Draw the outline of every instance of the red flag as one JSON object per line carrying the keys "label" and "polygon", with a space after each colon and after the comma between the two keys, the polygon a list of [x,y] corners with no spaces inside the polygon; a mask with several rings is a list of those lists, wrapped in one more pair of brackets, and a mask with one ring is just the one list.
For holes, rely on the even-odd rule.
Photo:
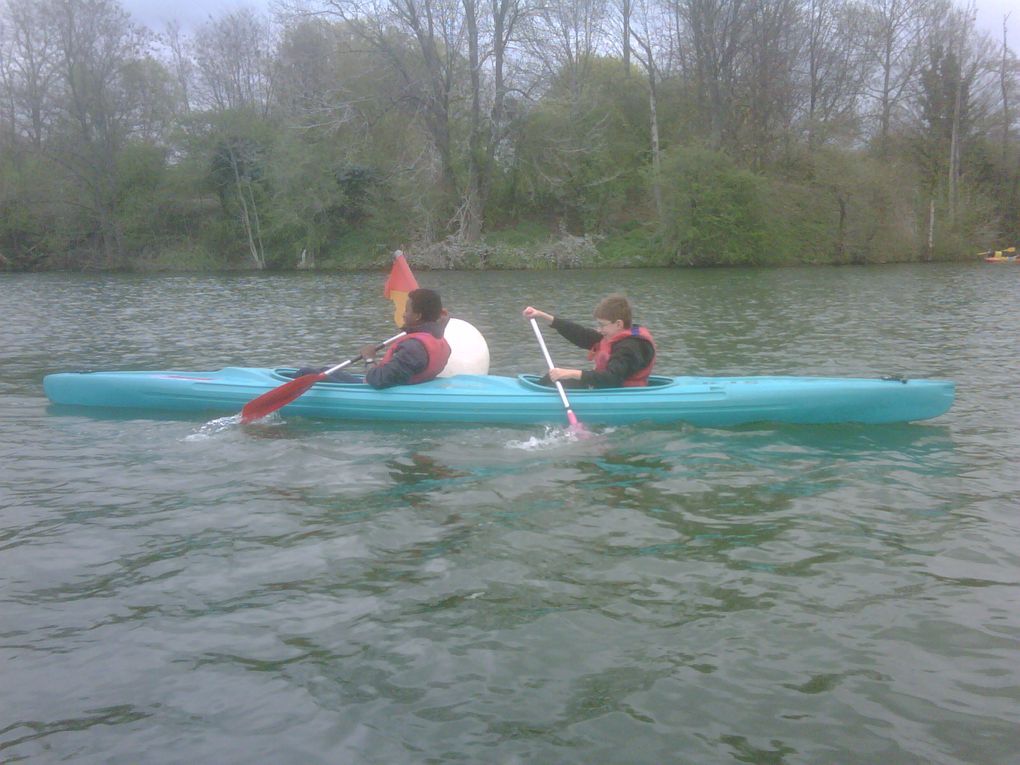
{"label": "red flag", "polygon": [[384,286],[383,295],[394,303],[394,321],[398,327],[403,326],[403,316],[409,292],[418,288],[418,284],[405,259],[402,251],[398,250],[394,253],[394,258],[390,273]]}

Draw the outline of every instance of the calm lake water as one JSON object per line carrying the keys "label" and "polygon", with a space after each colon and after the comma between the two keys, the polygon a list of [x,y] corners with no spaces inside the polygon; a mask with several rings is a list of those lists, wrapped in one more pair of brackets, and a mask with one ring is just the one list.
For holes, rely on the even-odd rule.
{"label": "calm lake water", "polygon": [[[257,276],[0,275],[0,761],[100,763],[621,763],[1014,763],[1020,740],[1020,363],[1020,266],[975,264],[852,268],[416,274],[488,338],[494,374],[542,370],[544,362],[520,310],[528,303],[586,321],[600,295],[625,289],[659,340],[660,373],[884,375],[956,379],[958,399],[950,413],[925,423],[889,426],[748,426],[725,430],[647,425],[606,429],[582,443],[541,428],[352,425],[294,420],[247,428],[212,426],[203,419],[51,411],[40,384],[51,371],[333,364],[393,332],[390,305],[380,297],[385,274]],[[581,365],[583,354],[548,332],[551,355],[561,365]]]}

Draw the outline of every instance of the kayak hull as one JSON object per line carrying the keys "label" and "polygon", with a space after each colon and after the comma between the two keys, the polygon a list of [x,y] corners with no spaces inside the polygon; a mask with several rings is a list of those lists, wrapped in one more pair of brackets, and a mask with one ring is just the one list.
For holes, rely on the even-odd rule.
{"label": "kayak hull", "polygon": [[[649,387],[567,391],[573,409],[581,423],[619,425],[641,422],[666,423],[680,422],[713,427],[763,421],[812,424],[854,422],[889,423],[929,419],[947,412],[953,402],[956,387],[951,381],[812,377],[652,377]],[[280,411],[285,416],[389,422],[512,424],[563,423],[566,415],[555,389],[537,385],[535,376],[458,375],[417,385],[376,390],[364,384],[319,382]],[[238,413],[250,400],[291,380],[287,369],[229,367],[211,372],[149,371],[61,373],[45,376],[44,391],[54,404],[149,411]]]}

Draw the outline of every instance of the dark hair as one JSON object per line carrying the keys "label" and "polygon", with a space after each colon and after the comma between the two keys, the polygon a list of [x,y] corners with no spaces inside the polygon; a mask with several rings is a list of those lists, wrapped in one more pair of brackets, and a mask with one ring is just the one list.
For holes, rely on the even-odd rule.
{"label": "dark hair", "polygon": [[627,298],[620,294],[613,293],[604,298],[594,310],[594,317],[600,319],[611,322],[619,320],[622,321],[624,328],[630,328],[632,323],[632,314],[631,307]]}
{"label": "dark hair", "polygon": [[442,302],[439,293],[429,289],[420,288],[411,291],[408,295],[412,311],[419,314],[423,321],[436,321],[441,317],[443,309]]}

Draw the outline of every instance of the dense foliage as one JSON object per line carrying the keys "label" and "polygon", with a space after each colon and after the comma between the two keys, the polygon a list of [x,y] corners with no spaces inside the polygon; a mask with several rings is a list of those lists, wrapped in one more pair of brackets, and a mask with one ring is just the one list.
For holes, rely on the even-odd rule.
{"label": "dense foliage", "polygon": [[850,263],[971,257],[976,251],[1013,245],[1020,234],[1020,137],[1015,114],[1020,68],[1008,45],[976,32],[969,15],[946,0],[550,0],[321,0],[317,13],[295,10],[267,19],[245,9],[214,17],[195,30],[138,28],[116,0],[0,0],[0,269],[350,268],[378,264],[398,245],[410,245],[432,264],[477,267],[828,262]]}

